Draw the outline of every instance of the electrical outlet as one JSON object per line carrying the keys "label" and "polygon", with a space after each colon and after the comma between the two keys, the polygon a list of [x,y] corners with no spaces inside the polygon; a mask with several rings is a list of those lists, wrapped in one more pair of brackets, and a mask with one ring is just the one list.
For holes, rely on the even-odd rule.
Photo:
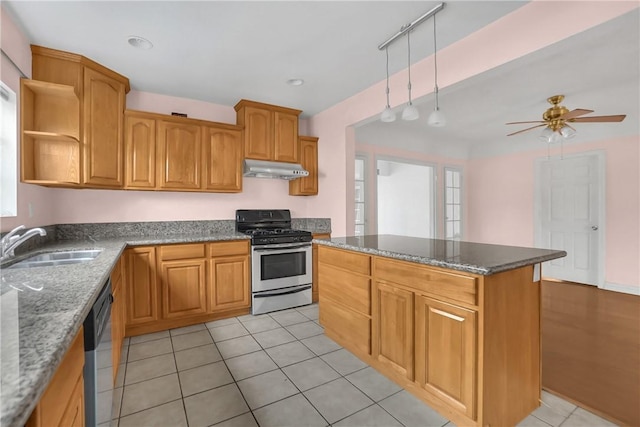
{"label": "electrical outlet", "polygon": [[34,208],[32,203],[29,203],[28,206],[28,212],[29,218],[33,218],[34,214]]}

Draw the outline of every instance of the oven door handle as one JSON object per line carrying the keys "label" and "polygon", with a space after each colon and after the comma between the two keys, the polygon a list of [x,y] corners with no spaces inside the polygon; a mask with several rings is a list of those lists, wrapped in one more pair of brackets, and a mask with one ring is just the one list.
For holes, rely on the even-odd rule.
{"label": "oven door handle", "polygon": [[311,246],[310,242],[309,244],[305,244],[289,246],[269,245],[268,246],[254,247],[253,250],[255,252],[267,252],[277,250],[283,250],[302,249],[311,247]]}
{"label": "oven door handle", "polygon": [[285,292],[272,292],[256,294],[253,295],[254,298],[265,298],[275,296],[280,296],[297,293],[302,292],[308,290],[312,288],[312,285],[307,285],[300,287],[296,287],[296,289],[284,291]]}

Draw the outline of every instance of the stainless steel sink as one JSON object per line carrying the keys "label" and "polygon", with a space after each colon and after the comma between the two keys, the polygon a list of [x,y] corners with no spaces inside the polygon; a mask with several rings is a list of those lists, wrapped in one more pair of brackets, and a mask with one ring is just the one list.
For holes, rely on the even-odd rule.
{"label": "stainless steel sink", "polygon": [[26,268],[67,265],[87,262],[93,260],[100,254],[102,250],[99,249],[95,250],[81,250],[71,251],[53,252],[36,255],[25,259],[10,266],[7,268]]}

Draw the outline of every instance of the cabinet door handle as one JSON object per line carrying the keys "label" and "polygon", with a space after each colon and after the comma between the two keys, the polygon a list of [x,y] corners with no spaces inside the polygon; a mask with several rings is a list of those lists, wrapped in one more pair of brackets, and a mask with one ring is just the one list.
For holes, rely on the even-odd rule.
{"label": "cabinet door handle", "polygon": [[598,226],[596,225],[595,225],[591,227],[593,231],[597,231],[598,230]]}

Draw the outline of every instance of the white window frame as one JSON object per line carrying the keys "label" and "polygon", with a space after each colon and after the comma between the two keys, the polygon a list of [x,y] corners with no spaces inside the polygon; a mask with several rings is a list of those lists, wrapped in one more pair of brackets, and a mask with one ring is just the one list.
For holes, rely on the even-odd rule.
{"label": "white window frame", "polygon": [[16,93],[5,83],[0,81],[0,90],[1,94],[0,103],[0,118],[1,122],[0,145],[0,175],[1,179],[0,194],[0,217],[13,217],[17,216],[17,148],[18,142],[17,135],[18,107]]}
{"label": "white window frame", "polygon": [[[354,235],[360,235],[356,233],[356,226],[363,225],[363,231],[362,235],[368,234],[367,219],[367,191],[369,190],[368,185],[368,156],[357,153],[354,160],[354,173],[356,168],[355,166],[356,162],[361,161],[363,162],[363,175],[362,180],[355,179],[355,172],[354,175]],[[364,189],[361,202],[357,200],[357,182],[362,182]],[[360,204],[362,205],[362,223],[358,223],[358,219],[355,208]]]}
{"label": "white window frame", "polygon": [[[462,240],[464,235],[464,207],[463,203],[464,199],[463,176],[463,171],[461,167],[448,166],[443,167],[443,225],[444,223],[443,234],[445,240]],[[459,207],[460,215],[459,220],[456,220],[447,218],[447,208],[449,205],[453,206],[458,205]],[[458,236],[450,236],[447,231],[447,223],[457,221],[460,223],[460,230]],[[447,193],[448,188],[459,190],[459,203],[448,200]],[[459,186],[454,186],[453,183],[449,184],[447,177],[447,172],[450,172],[459,174]]]}

